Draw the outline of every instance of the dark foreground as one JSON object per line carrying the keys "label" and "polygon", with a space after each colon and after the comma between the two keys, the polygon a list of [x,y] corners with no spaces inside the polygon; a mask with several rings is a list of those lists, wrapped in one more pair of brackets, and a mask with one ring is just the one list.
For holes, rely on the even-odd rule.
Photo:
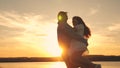
{"label": "dark foreground", "polygon": [[[62,58],[60,57],[29,57],[31,58],[25,57],[9,57],[5,58],[4,56],[4,58],[0,58],[0,62],[49,62],[62,61]],[[88,57],[90,60],[95,61],[120,61],[120,56],[110,56],[96,55],[88,55],[90,56],[85,56]]]}

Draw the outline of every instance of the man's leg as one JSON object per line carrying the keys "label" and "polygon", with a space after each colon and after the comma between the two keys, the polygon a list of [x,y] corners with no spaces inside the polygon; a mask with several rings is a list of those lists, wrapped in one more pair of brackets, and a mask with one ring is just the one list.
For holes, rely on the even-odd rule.
{"label": "man's leg", "polygon": [[62,54],[63,61],[65,62],[67,68],[79,68],[70,62],[70,57],[66,54]]}
{"label": "man's leg", "polygon": [[64,61],[66,65],[67,68],[78,68],[78,67],[72,64],[72,62],[71,64],[69,60],[65,61]]}

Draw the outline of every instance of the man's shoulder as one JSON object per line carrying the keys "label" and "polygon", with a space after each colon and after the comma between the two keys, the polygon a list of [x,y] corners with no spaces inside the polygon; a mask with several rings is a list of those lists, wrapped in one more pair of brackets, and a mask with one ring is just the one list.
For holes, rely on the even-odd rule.
{"label": "man's shoulder", "polygon": [[66,23],[60,23],[59,22],[58,27],[67,27],[70,26]]}
{"label": "man's shoulder", "polygon": [[59,23],[58,25],[58,29],[62,29],[64,31],[74,30],[73,29],[68,23]]}

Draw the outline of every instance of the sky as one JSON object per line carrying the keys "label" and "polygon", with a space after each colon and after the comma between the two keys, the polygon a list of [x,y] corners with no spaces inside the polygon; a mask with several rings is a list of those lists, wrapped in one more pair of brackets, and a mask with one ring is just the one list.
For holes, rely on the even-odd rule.
{"label": "sky", "polygon": [[83,19],[87,26],[91,29],[92,35],[88,40],[89,44],[88,48],[90,53],[88,54],[93,55],[120,55],[120,40],[119,42],[120,36],[119,37],[120,31],[120,0],[0,0],[0,57],[49,57],[60,56],[61,52],[61,50],[59,47],[57,40],[57,15],[59,11],[64,11],[68,12],[68,18],[69,18],[68,22],[72,27],[72,17],[75,16],[79,16]]}

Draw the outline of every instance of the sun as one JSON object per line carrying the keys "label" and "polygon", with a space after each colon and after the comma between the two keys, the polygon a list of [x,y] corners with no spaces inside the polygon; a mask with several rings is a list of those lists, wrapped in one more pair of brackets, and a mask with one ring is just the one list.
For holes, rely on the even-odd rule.
{"label": "sun", "polygon": [[[56,37],[50,36],[49,37],[47,41],[48,45],[46,49],[47,49],[47,52],[49,52],[49,55],[54,56],[61,56],[62,50],[57,43],[56,39],[54,38]],[[50,37],[51,37],[51,38],[50,39]]]}
{"label": "sun", "polygon": [[62,50],[59,46],[58,43],[57,36],[57,32],[56,25],[53,25],[52,23],[52,25],[47,28],[49,28],[51,29],[47,31],[47,35],[46,40],[47,48],[46,48],[48,52],[49,52],[51,56],[61,56]]}
{"label": "sun", "polygon": [[[47,23],[43,24],[44,23],[38,23],[37,21],[33,20],[31,21],[30,19],[29,25],[28,23],[25,27],[24,36],[25,34],[24,39],[28,41],[26,42],[31,42],[32,43],[31,47],[37,48],[35,49],[39,51],[37,52],[44,53],[45,56],[50,56],[54,57],[57,56],[61,56],[62,51],[58,44],[57,37],[57,24],[55,23],[49,23],[51,22]],[[41,34],[43,34],[46,36],[41,36]],[[41,40],[43,41],[40,41]]]}

